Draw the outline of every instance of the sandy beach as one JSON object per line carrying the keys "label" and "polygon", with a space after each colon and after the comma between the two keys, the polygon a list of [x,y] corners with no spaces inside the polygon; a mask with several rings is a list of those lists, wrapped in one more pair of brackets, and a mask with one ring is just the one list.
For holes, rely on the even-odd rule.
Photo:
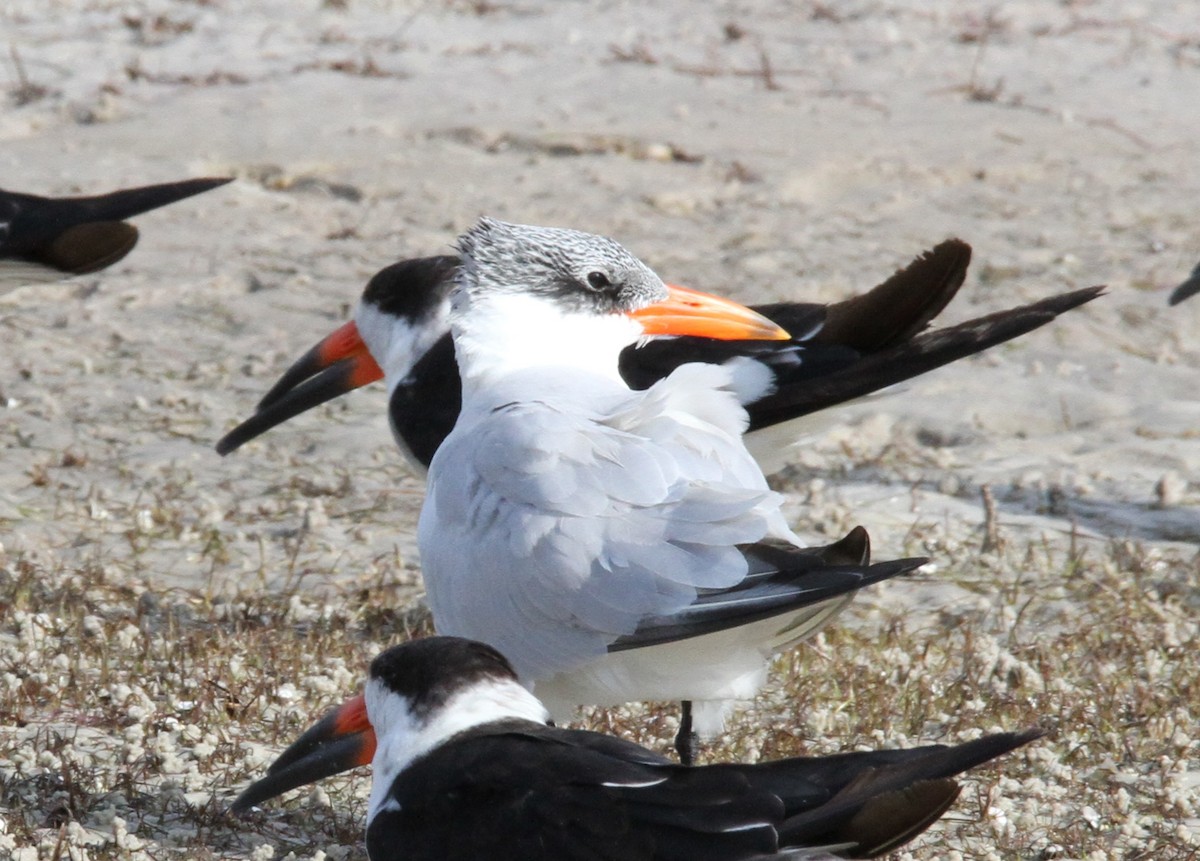
{"label": "sandy beach", "polygon": [[[297,802],[287,816],[244,824],[214,812],[321,710],[355,689],[368,656],[396,635],[421,597],[415,526],[425,487],[394,451],[379,384],[297,418],[223,459],[212,449],[298,355],[345,320],[371,273],[400,258],[442,253],[480,214],[612,235],[671,281],[749,301],[832,301],[865,290],[947,236],[968,240],[976,255],[965,287],[937,323],[953,323],[1075,288],[1106,284],[1108,294],[1039,331],[852,407],[832,411],[774,478],[802,535],[826,541],[860,522],[870,530],[876,556],[931,555],[935,572],[870,592],[818,642],[779,664],[778,681],[712,755],[744,757],[945,740],[1044,717],[1051,737],[971,783],[951,820],[898,858],[1195,858],[1200,850],[1200,676],[1194,668],[1200,611],[1200,298],[1169,309],[1166,296],[1200,259],[1200,21],[1191,2],[842,3],[374,2],[10,0],[1,9],[0,186],[60,196],[205,175],[237,177],[235,183],[136,219],[141,244],[110,270],[0,296],[0,811],[0,846],[19,858],[366,858],[360,839],[366,776]],[[234,695],[155,694],[144,677],[158,659],[224,686],[223,670],[257,692],[215,719],[194,705]],[[941,706],[891,715],[845,693],[853,678],[880,697],[923,667]],[[591,725],[656,740],[670,720],[629,710],[590,715]],[[68,792],[74,755],[87,804]],[[135,767],[137,790],[115,776]]]}

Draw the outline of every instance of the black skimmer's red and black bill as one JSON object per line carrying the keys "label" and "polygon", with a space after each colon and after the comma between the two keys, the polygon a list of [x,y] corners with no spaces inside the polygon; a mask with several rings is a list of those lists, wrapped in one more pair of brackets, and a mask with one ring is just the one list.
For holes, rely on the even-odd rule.
{"label": "black skimmer's red and black bill", "polygon": [[960,791],[955,776],[1040,738],[1041,730],[989,735],[966,743],[793,758],[758,764],[722,764],[685,768],[635,744],[608,735],[550,727],[545,706],[521,685],[507,660],[487,645],[457,638],[435,637],[394,646],[373,660],[365,691],[312,727],[233,803],[233,811],[243,813],[282,793],[358,765],[372,764],[373,778],[365,834],[370,861],[476,861],[480,859],[678,861],[824,857],[871,858],[889,852],[915,838],[948,810]]}
{"label": "black skimmer's red and black bill", "polygon": [[[768,319],[727,300],[664,285],[654,272],[612,239],[570,230],[508,224],[484,218],[458,240],[462,261],[448,316],[463,384],[463,405],[457,423],[432,460],[417,536],[428,601],[438,632],[478,639],[500,649],[559,716],[569,716],[578,705],[671,699],[695,702],[695,729],[707,737],[719,731],[730,702],[751,698],[764,681],[767,658],[811,635],[847,603],[856,589],[920,567],[923,558],[871,564],[865,531],[857,531],[830,548],[805,549],[782,517],[782,496],[771,491],[741,438],[748,418],[737,397],[739,366],[687,363],[643,391],[631,390],[617,371],[620,351],[650,334],[772,340],[787,335]],[[681,757],[688,760],[692,709],[686,708],[680,739]]]}
{"label": "black skimmer's red and black bill", "polygon": [[116,263],[132,250],[138,240],[138,231],[127,219],[228,183],[231,178],[201,178],[120,190],[98,196],[53,198],[0,190],[0,294],[30,283],[60,279],[96,271]]}
{"label": "black skimmer's red and black bill", "polygon": [[[768,474],[786,465],[788,447],[804,435],[805,418],[818,411],[859,398],[1032,331],[1099,294],[1098,288],[1068,293],[945,328],[926,330],[962,286],[971,254],[969,245],[948,239],[864,295],[828,305],[798,302],[758,306],[754,308],[792,333],[792,341],[724,341],[693,337],[655,338],[621,352],[621,375],[632,388],[645,389],[686,362],[729,363],[740,367],[738,396],[750,415],[746,444]],[[403,261],[386,268],[371,279],[357,308],[355,318],[299,359],[258,404],[256,413],[220,440],[216,450],[225,455],[276,425],[352,389],[386,377],[391,429],[402,452],[419,471],[424,470],[456,421],[461,405],[461,380],[448,327],[449,295],[457,276],[459,259],[452,255]]]}
{"label": "black skimmer's red and black bill", "polygon": [[1173,306],[1200,292],[1200,263],[1193,270],[1187,279],[1182,282],[1172,293],[1169,300],[1169,304]]}

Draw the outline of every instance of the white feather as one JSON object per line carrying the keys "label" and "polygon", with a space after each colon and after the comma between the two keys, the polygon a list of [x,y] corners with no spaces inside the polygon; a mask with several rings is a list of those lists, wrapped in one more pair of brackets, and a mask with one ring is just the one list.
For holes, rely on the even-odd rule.
{"label": "white feather", "polygon": [[68,273],[64,273],[51,267],[18,259],[0,259],[0,297],[21,287],[34,284],[51,282],[73,277]]}
{"label": "white feather", "polygon": [[389,689],[384,682],[374,678],[368,682],[365,691],[368,718],[376,734],[377,746],[372,762],[373,778],[368,813],[368,824],[380,810],[388,809],[388,794],[397,776],[416,760],[465,730],[499,720],[513,718],[545,723],[549,717],[546,708],[526,689],[514,681],[491,679],[466,687],[446,701],[443,707],[432,714],[419,717],[413,714],[409,701]]}

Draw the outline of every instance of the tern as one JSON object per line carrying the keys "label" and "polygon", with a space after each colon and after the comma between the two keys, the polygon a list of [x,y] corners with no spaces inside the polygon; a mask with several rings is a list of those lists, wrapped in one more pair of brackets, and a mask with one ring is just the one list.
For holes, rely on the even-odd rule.
{"label": "tern", "polygon": [[[1098,295],[1099,288],[1079,290],[943,328],[926,329],[962,286],[972,252],[967,243],[951,238],[927,252],[865,294],[831,304],[788,302],[753,307],[793,334],[789,341],[735,341],[693,337],[660,337],[620,353],[620,375],[632,388],[645,389],[688,361],[740,365],[737,396],[750,415],[746,444],[768,475],[787,464],[789,448],[813,430],[815,412],[862,397],[1029,332]],[[225,455],[275,426],[321,403],[385,377],[389,395],[389,420],[398,448],[420,475],[454,425],[461,408],[461,382],[448,325],[450,292],[456,282],[461,258],[449,255],[401,261],[380,271],[368,283],[351,321],[312,348],[283,375],[257,406],[256,412],[221,439],[216,450]]]}
{"label": "tern", "polygon": [[98,196],[53,198],[0,190],[0,295],[27,284],[61,279],[102,269],[117,262],[132,250],[138,240],[138,231],[126,219],[228,183],[231,178],[201,178],[120,190]]}
{"label": "tern", "polygon": [[367,816],[366,843],[370,861],[474,861],[499,858],[565,861],[577,859],[712,861],[779,858],[871,858],[887,853],[915,838],[945,813],[961,791],[954,776],[1040,738],[1041,730],[988,735],[967,743],[793,758],[755,764],[717,764],[686,769],[632,742],[594,732],[553,728],[544,705],[522,685],[502,654],[481,643],[450,637],[432,637],[391,647],[372,662],[365,691],[315,724],[233,803],[233,811],[241,814],[286,791],[359,765],[372,764],[373,781]]}
{"label": "tern", "polygon": [[752,698],[764,681],[768,659],[819,630],[862,587],[921,567],[924,558],[870,564],[866,533],[858,530],[830,548],[806,549],[784,520],[781,495],[771,491],[742,439],[748,418],[736,395],[740,365],[683,364],[644,391],[631,390],[617,370],[620,352],[650,335],[679,335],[768,340],[788,337],[776,324],[736,303],[677,287],[668,288],[649,267],[612,239],[573,230],[516,225],[483,217],[457,241],[462,260],[448,315],[463,386],[462,408],[454,429],[434,455],[418,527],[418,543],[427,598],[437,632],[480,640],[502,651],[560,719],[579,706],[668,699],[686,702],[677,743],[684,762],[692,759],[692,730],[704,738],[718,733],[731,702]]}

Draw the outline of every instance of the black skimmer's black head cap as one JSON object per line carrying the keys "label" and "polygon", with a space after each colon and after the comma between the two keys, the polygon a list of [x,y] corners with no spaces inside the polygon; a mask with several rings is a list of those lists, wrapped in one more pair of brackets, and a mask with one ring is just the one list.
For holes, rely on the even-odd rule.
{"label": "black skimmer's black head cap", "polygon": [[586,311],[599,314],[633,311],[667,298],[668,291],[661,279],[647,266],[618,243],[610,238],[569,229],[518,225],[483,217],[459,238],[457,244],[464,260],[459,282],[470,292],[524,292],[549,296],[573,311]]}
{"label": "black skimmer's black head cap", "polygon": [[407,642],[390,648],[375,658],[370,666],[370,679],[383,685],[387,690],[404,698],[412,715],[422,719],[437,712],[460,691],[482,683],[497,681],[517,681],[517,675],[506,658],[493,648],[483,643],[457,637],[435,636]]}
{"label": "black skimmer's black head cap", "polygon": [[443,255],[433,257],[404,260],[386,267],[372,277],[363,292],[362,302],[391,317],[415,321],[423,320],[435,315],[453,287],[460,260],[456,256]]}

